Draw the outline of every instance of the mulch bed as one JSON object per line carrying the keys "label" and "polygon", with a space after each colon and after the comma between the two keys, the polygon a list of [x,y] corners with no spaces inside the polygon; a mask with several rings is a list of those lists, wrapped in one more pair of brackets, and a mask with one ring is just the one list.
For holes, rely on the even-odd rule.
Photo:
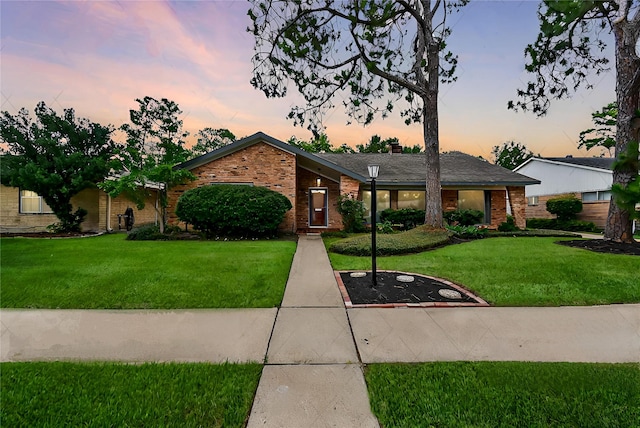
{"label": "mulch bed", "polygon": [[640,243],[636,242],[635,244],[627,243],[621,243],[600,239],[593,239],[589,240],[580,240],[558,241],[557,244],[568,246],[576,248],[580,248],[601,253],[631,255],[640,256]]}
{"label": "mulch bed", "polygon": [[[359,306],[370,307],[423,306],[488,306],[486,302],[459,286],[443,279],[414,274],[407,274],[402,272],[386,271],[377,271],[377,286],[373,289],[371,272],[366,272],[366,277],[351,277],[352,272],[337,272],[336,276],[347,307],[355,307]],[[414,278],[413,282],[403,282],[397,279],[407,275]]]}
{"label": "mulch bed", "polygon": [[101,234],[93,233],[71,232],[63,233],[36,232],[34,233],[0,233],[0,237],[16,237],[39,238],[73,238],[84,237],[97,236]]}

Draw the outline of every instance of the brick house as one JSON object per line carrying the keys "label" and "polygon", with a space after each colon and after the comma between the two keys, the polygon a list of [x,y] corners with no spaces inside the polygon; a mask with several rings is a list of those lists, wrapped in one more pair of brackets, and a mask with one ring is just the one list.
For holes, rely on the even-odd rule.
{"label": "brick house", "polygon": [[526,188],[526,195],[527,199],[526,214],[527,218],[556,218],[546,210],[546,202],[550,199],[561,195],[572,194],[583,201],[583,211],[577,215],[579,220],[593,222],[598,228],[604,228],[608,214],[611,197],[610,191],[613,180],[613,158],[593,158],[568,156],[564,158],[531,158],[515,169],[516,172],[538,179],[539,183]]}
{"label": "brick house", "polygon": [[[268,187],[284,195],[291,201],[293,208],[286,215],[279,229],[288,232],[317,232],[342,229],[341,217],[337,211],[338,195],[347,194],[364,201],[370,207],[371,195],[367,164],[380,164],[380,172],[377,181],[377,202],[378,212],[384,209],[425,208],[425,154],[402,154],[397,146],[390,154],[311,154],[262,133],[257,133],[177,166],[191,171],[196,177],[195,181],[173,187],[168,193],[168,205],[169,223],[180,224],[174,213],[176,204],[181,194],[195,187],[225,183]],[[493,229],[505,220],[508,212],[512,213],[518,226],[525,227],[525,185],[540,183],[538,181],[463,153],[456,152],[441,154],[441,178],[443,205],[445,211],[466,208],[478,209],[485,213],[484,223]]]}
{"label": "brick house", "polygon": [[[84,232],[115,231],[119,229],[119,215],[123,214],[128,207],[133,207],[136,224],[157,223],[158,219],[156,211],[154,207],[157,202],[157,192],[152,189],[143,210],[137,210],[135,204],[123,195],[113,198],[97,188],[90,188],[82,191],[71,199],[73,210],[81,207],[89,211],[81,226]],[[32,233],[46,231],[47,226],[59,221],[46,204],[42,197],[33,192],[11,187],[0,185],[0,233]],[[122,230],[125,226],[121,221]]]}

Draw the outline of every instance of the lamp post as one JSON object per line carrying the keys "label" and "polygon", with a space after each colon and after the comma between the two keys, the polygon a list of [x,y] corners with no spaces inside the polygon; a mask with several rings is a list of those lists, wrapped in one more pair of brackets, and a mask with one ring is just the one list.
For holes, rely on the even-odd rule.
{"label": "lamp post", "polygon": [[379,165],[368,165],[368,172],[371,179],[371,191],[372,195],[371,204],[371,217],[372,239],[372,246],[371,250],[372,258],[372,287],[377,287],[376,254],[376,237],[377,221],[376,223],[377,211],[376,177],[378,177],[379,169]]}

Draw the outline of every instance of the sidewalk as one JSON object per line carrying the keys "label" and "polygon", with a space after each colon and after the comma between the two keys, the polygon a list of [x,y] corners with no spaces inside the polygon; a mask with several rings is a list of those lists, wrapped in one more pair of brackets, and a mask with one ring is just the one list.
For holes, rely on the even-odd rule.
{"label": "sidewalk", "polygon": [[345,309],[321,237],[301,235],[280,309],[249,309],[148,311],[58,310],[0,310],[0,361],[63,360],[261,362],[265,364],[248,423],[248,427],[301,427],[327,426],[378,427],[370,408],[361,365],[371,363],[465,360],[472,361],[501,361],[640,362],[640,304],[586,307],[532,308],[457,308]]}

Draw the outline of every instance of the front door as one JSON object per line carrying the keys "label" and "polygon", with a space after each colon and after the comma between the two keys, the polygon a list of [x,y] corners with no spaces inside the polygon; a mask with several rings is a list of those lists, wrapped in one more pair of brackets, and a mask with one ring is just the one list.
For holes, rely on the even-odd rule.
{"label": "front door", "polygon": [[327,227],[328,223],[327,212],[328,199],[327,188],[309,188],[309,223],[310,227]]}

